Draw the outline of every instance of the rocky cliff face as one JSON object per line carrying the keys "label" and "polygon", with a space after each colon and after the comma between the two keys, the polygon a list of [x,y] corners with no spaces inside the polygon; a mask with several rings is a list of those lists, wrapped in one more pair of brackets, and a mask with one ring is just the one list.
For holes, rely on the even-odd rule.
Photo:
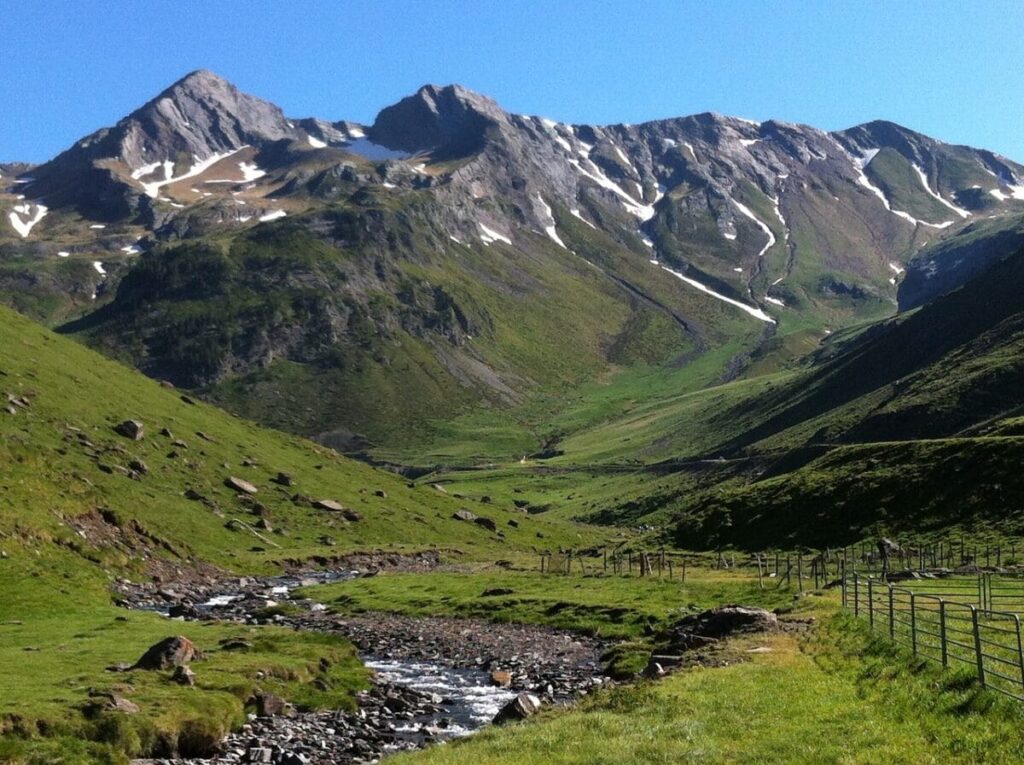
{"label": "rocky cliff face", "polygon": [[[943,250],[979,228],[1024,219],[1024,167],[989,152],[943,143],[888,122],[874,122],[834,133],[804,125],[703,114],[631,125],[572,125],[506,112],[491,99],[458,86],[427,86],[381,112],[371,126],[314,118],[294,119],[209,72],[192,73],[118,123],[83,139],[48,163],[0,179],[0,265],[30,255],[39,263],[83,262],[124,273],[133,290],[87,289],[101,307],[89,326],[115,321],[143,367],[194,384],[215,384],[287,361],[367,370],[395,379],[399,356],[429,375],[508,401],[543,381],[552,367],[543,355],[572,338],[573,374],[590,372],[624,348],[641,348],[645,360],[683,362],[727,342],[772,349],[795,335],[806,349],[830,330],[893,313],[898,295],[934,296],[984,269],[988,261],[970,249]],[[194,357],[165,337],[158,324],[184,312],[173,306],[195,299],[141,283],[169,244],[215,239],[239,255],[222,264],[231,293],[240,299],[219,340]],[[265,276],[265,227],[283,230],[270,279]],[[330,248],[332,267],[311,269],[303,254],[317,250],[310,242]],[[723,375],[735,374],[745,364],[742,353],[723,367]],[[258,259],[246,248],[254,236],[264,243]],[[529,326],[529,353],[515,345]],[[132,278],[135,261],[145,251],[150,257]],[[663,320],[673,329],[657,336]]]}

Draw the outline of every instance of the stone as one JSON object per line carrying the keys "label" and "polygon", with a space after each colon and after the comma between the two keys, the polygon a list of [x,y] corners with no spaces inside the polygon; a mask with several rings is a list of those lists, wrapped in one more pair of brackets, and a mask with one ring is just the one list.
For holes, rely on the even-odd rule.
{"label": "stone", "polygon": [[357,511],[347,508],[342,511],[342,515],[344,519],[350,522],[356,522],[361,521],[363,517],[362,514]]}
{"label": "stone", "polygon": [[254,698],[254,705],[256,710],[256,714],[261,717],[270,717],[283,715],[287,709],[287,704],[282,698],[274,694],[260,692]]}
{"label": "stone", "polygon": [[518,528],[520,524],[517,520],[513,519],[509,519],[507,523],[510,527],[514,528]]}
{"label": "stone", "polygon": [[195,685],[196,677],[195,673],[188,667],[184,665],[176,667],[171,677],[172,681],[180,685],[191,687]]}
{"label": "stone", "polygon": [[289,487],[294,486],[294,479],[290,474],[283,472],[278,472],[275,478],[271,479],[276,483],[282,486]]}
{"label": "stone", "polygon": [[197,608],[190,604],[179,603],[172,606],[169,610],[168,614],[170,618],[174,618],[195,619],[199,618],[200,614]]}
{"label": "stone", "polygon": [[378,489],[374,493],[374,495],[380,498],[387,498],[388,495],[387,495],[386,491]]}
{"label": "stone", "polygon": [[140,707],[135,703],[114,693],[104,694],[101,701],[94,702],[94,706],[105,711],[111,711],[126,714],[134,714],[140,712]]}
{"label": "stone", "polygon": [[474,519],[474,523],[492,532],[497,531],[497,526],[494,520],[484,517],[478,517]]}
{"label": "stone", "polygon": [[523,720],[537,713],[541,707],[541,701],[537,696],[525,692],[519,694],[502,708],[493,719],[493,723],[497,725]]}
{"label": "stone", "polygon": [[117,425],[114,429],[118,434],[135,441],[141,440],[144,436],[144,424],[136,420],[125,420]]}
{"label": "stone", "polygon": [[347,509],[343,505],[334,500],[328,499],[321,499],[313,502],[313,508],[335,512],[343,512]]}
{"label": "stone", "polygon": [[186,664],[195,659],[201,658],[202,654],[188,638],[180,636],[166,638],[151,646],[133,666],[132,669],[163,670]]}
{"label": "stone", "polygon": [[447,490],[440,484],[434,483],[436,484],[432,484],[432,488],[441,493],[447,493]]}
{"label": "stone", "polygon": [[651,660],[642,673],[645,678],[652,679],[656,679],[665,675],[665,671],[661,664],[655,661]]}
{"label": "stone", "polygon": [[510,686],[512,681],[512,676],[509,672],[501,670],[496,670],[491,672],[490,679],[491,684],[497,687],[501,687],[506,688]]}
{"label": "stone", "polygon": [[456,520],[470,522],[475,522],[479,517],[467,509],[461,509],[452,514],[452,518]]}
{"label": "stone", "polygon": [[230,475],[224,482],[226,486],[238,492],[249,495],[253,495],[258,493],[258,488],[248,481]]}
{"label": "stone", "polygon": [[149,470],[147,465],[141,459],[132,459],[129,463],[128,467],[132,470],[139,474],[144,475],[148,474]]}

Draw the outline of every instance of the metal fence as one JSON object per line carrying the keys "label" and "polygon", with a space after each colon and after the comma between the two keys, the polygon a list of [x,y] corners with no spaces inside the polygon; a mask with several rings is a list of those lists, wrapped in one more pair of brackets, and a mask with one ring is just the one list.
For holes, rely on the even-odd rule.
{"label": "metal fence", "polygon": [[881,578],[857,573],[842,577],[842,603],[857,616],[866,619],[873,630],[910,649],[914,655],[939,663],[945,668],[969,666],[982,686],[1024,702],[1024,646],[1018,609],[1024,605],[1024,580],[1020,576],[985,573],[974,576],[957,576],[915,580],[893,584]]}

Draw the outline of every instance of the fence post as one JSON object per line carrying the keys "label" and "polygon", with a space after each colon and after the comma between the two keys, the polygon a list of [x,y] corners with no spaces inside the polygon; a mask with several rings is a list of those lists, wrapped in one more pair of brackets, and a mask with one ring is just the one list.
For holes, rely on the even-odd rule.
{"label": "fence post", "polygon": [[915,656],[917,655],[916,615],[916,606],[915,595],[912,591],[910,594],[911,622],[912,642],[912,651]]}
{"label": "fence post", "polygon": [[983,652],[980,635],[980,628],[977,608],[970,606],[972,615],[972,621],[976,658],[978,677],[980,685],[984,688],[986,686],[983,657]]}
{"label": "fence post", "polygon": [[939,602],[940,632],[941,657],[943,669],[948,667],[948,650],[946,628],[946,604],[945,600],[940,598]]}
{"label": "fence post", "polygon": [[1024,685],[1024,645],[1022,642],[1020,619],[1019,615],[1014,615],[1014,619],[1016,632],[1018,653],[1018,658],[1021,669],[1022,685]]}
{"label": "fence post", "polygon": [[869,577],[867,581],[868,585],[868,599],[869,621],[869,627],[873,630],[874,624],[873,593],[873,578]]}
{"label": "fence post", "polygon": [[853,574],[854,590],[854,612],[855,616],[859,616],[859,575],[856,573]]}
{"label": "fence post", "polygon": [[888,584],[888,614],[890,638],[895,639],[894,602],[894,588],[892,584]]}

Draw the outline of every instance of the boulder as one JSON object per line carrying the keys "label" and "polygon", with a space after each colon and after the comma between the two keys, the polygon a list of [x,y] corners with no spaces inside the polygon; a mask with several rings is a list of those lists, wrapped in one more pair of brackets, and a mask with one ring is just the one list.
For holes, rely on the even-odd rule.
{"label": "boulder", "polygon": [[386,491],[378,489],[374,491],[374,495],[377,497],[382,498],[387,498],[388,495],[387,495]]}
{"label": "boulder", "polygon": [[357,511],[347,508],[342,511],[342,515],[344,519],[350,522],[357,522],[363,519],[362,514]]}
{"label": "boulder", "polygon": [[519,694],[502,708],[493,719],[493,723],[497,725],[523,720],[537,713],[541,707],[541,701],[537,696],[525,692]]}
{"label": "boulder", "polygon": [[284,472],[278,472],[276,477],[271,480],[282,486],[289,487],[293,486],[294,482],[293,476]]}
{"label": "boulder", "polygon": [[253,495],[259,492],[258,491],[257,487],[247,481],[230,475],[224,482],[226,486],[242,494]]}
{"label": "boulder", "polygon": [[150,647],[132,667],[132,669],[157,670],[164,670],[183,665],[188,663],[195,659],[201,658],[202,654],[188,638],[180,636],[166,638]]}
{"label": "boulder", "polygon": [[313,502],[313,508],[324,510],[335,512],[343,512],[347,509],[342,505],[334,500],[326,499],[318,500]]}
{"label": "boulder", "polygon": [[103,693],[92,703],[93,707],[98,710],[117,712],[125,714],[134,714],[140,711],[139,706],[133,702],[114,693]]}
{"label": "boulder", "polygon": [[465,509],[461,509],[452,514],[452,518],[456,520],[470,522],[474,522],[478,520],[478,517],[470,511]]}
{"label": "boulder", "polygon": [[114,429],[118,434],[135,441],[141,440],[144,436],[144,424],[136,420],[126,420],[116,425]]}

